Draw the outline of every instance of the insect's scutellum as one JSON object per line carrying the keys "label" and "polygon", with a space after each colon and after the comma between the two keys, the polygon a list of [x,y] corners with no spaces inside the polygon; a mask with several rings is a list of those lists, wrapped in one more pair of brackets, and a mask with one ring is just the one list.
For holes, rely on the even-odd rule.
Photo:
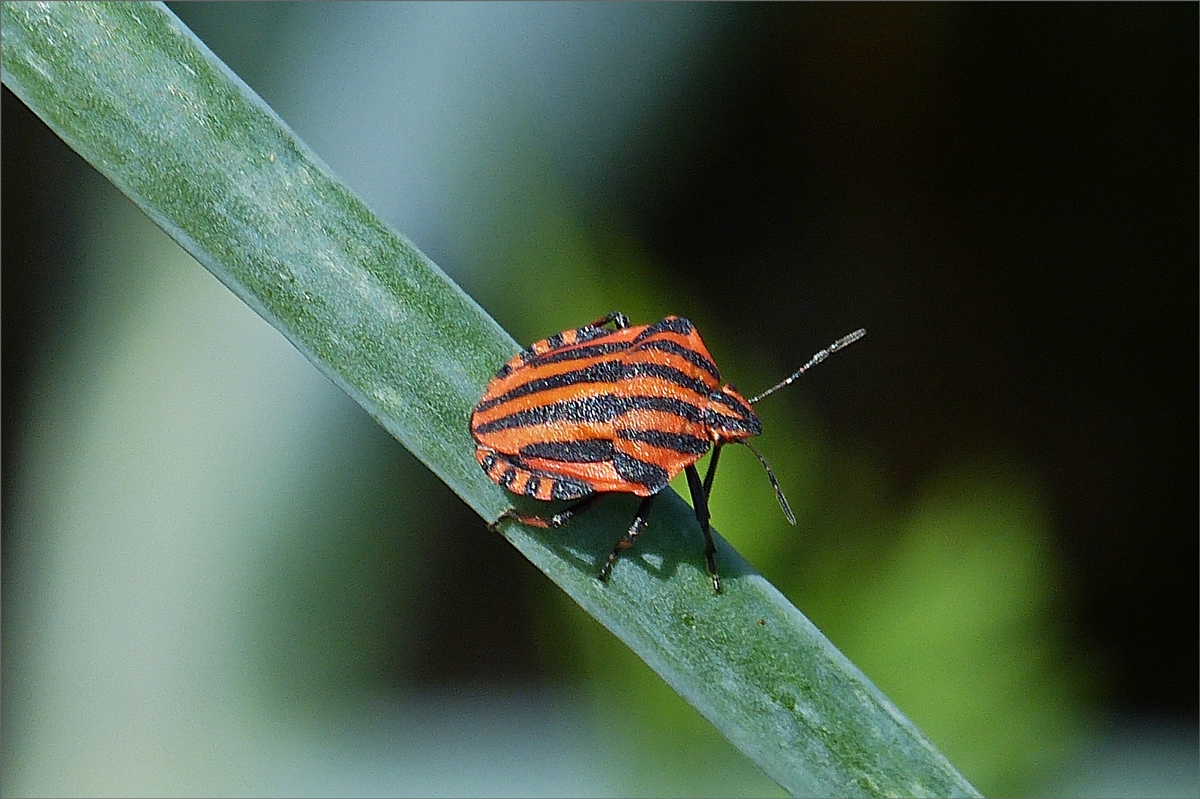
{"label": "insect's scutellum", "polygon": [[[708,500],[722,446],[731,443],[745,444],[763,464],[788,522],[795,524],[794,516],[767,461],[746,439],[761,434],[761,423],[750,405],[787,385],[820,361],[866,334],[860,329],[819,352],[787,379],[749,401],[720,379],[720,373],[691,322],[672,315],[653,325],[631,326],[624,314],[613,312],[584,327],[562,332],[531,345],[501,367],[472,412],[470,428],[477,445],[476,458],[491,480],[512,492],[540,501],[575,500],[575,504],[548,518],[508,509],[491,527],[507,519],[545,528],[558,528],[604,493],[629,493],[643,497],[631,526],[612,548],[597,577],[606,581],[621,553],[633,545],[644,527],[654,499],[675,475],[686,470],[696,516],[705,538],[705,558],[715,594],[722,590],[715,562],[716,549],[709,524]],[[703,481],[694,464],[711,448],[712,453]]]}

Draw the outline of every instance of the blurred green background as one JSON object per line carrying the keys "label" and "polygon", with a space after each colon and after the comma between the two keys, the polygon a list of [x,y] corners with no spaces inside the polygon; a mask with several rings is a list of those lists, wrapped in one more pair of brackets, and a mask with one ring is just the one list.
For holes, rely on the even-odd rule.
{"label": "blurred green background", "polygon": [[[303,4],[181,4],[170,7],[347,181],[525,343],[619,309],[640,323],[678,312],[696,321],[728,381],[756,393],[837,336],[864,325],[871,335],[761,406],[764,450],[798,514],[798,528],[786,525],[758,464],[746,452],[725,456],[712,501],[715,526],[785,593],[987,794],[1197,796],[1197,574],[1198,20],[1197,5]],[[603,629],[583,614],[287,344],[3,90],[3,791],[5,795],[777,795],[781,793]]]}

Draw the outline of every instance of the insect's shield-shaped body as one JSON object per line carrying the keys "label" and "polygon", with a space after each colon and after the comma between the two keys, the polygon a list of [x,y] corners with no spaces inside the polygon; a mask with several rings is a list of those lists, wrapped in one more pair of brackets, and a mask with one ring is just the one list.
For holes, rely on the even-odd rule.
{"label": "insect's shield-shaped body", "polygon": [[477,459],[493,480],[509,490],[541,500],[581,498],[596,492],[618,492],[649,496],[664,488],[675,475],[704,455],[716,440],[710,431],[739,426],[747,404],[718,391],[719,373],[694,327],[685,319],[670,316],[655,324],[631,327],[622,315],[615,314],[586,326],[537,341],[500,368],[472,413],[471,430],[477,444]]}

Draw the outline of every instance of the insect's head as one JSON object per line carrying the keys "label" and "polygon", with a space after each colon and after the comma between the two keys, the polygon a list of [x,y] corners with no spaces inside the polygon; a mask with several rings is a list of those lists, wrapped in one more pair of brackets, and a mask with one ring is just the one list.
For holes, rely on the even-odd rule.
{"label": "insect's head", "polygon": [[748,401],[730,383],[709,394],[705,415],[705,425],[715,444],[736,443],[761,434],[762,430],[761,422]]}

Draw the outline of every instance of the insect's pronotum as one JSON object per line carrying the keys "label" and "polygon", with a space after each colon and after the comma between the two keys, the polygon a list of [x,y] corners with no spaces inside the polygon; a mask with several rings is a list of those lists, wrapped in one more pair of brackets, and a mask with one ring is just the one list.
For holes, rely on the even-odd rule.
{"label": "insect's pronotum", "polygon": [[[715,594],[722,592],[709,520],[708,500],[722,446],[733,443],[745,444],[763,464],[788,522],[796,521],[766,459],[746,441],[763,430],[751,404],[787,385],[817,363],[865,335],[861,328],[818,352],[786,380],[748,400],[730,385],[720,385],[720,373],[694,326],[686,318],[670,316],[652,325],[630,326],[625,315],[615,311],[583,327],[559,333],[531,345],[500,368],[471,414],[470,429],[477,444],[476,459],[492,480],[513,493],[543,501],[576,500],[572,506],[547,518],[509,509],[490,525],[493,529],[507,518],[542,528],[558,528],[605,493],[620,492],[644,497],[630,526],[613,547],[597,576],[606,582],[621,553],[633,545],[644,528],[654,499],[676,474],[685,469],[696,515],[705,538],[705,558]],[[694,465],[711,447],[712,455],[703,481]]]}

